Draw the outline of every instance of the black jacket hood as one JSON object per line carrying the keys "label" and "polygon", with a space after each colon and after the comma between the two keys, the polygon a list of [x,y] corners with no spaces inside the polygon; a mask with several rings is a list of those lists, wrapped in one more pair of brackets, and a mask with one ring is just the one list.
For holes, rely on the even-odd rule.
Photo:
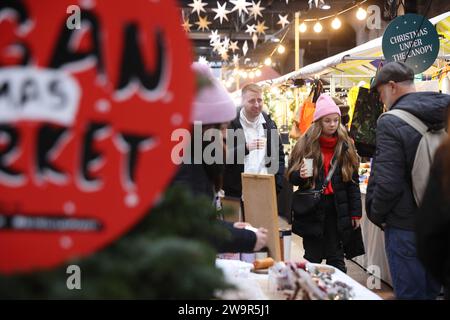
{"label": "black jacket hood", "polygon": [[435,129],[439,129],[445,127],[447,118],[447,110],[450,104],[450,95],[432,92],[413,92],[403,96],[397,100],[391,109],[399,109],[407,111],[411,113],[420,119],[429,127]]}

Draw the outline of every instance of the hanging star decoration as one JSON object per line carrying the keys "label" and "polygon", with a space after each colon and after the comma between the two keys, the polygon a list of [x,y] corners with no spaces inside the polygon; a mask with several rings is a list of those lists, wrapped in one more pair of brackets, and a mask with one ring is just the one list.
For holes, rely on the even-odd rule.
{"label": "hanging star decoration", "polygon": [[255,49],[257,44],[258,38],[258,37],[256,33],[254,33],[252,37],[253,45],[254,43],[254,47]]}
{"label": "hanging star decoration", "polygon": [[199,21],[194,23],[198,25],[198,26],[197,30],[201,30],[203,31],[206,30],[204,29],[209,30],[209,24],[211,24],[212,23],[207,20],[207,16],[204,17],[200,16],[199,17]]}
{"label": "hanging star decoration", "polygon": [[221,54],[221,58],[224,62],[228,61],[229,57],[228,53],[226,52],[225,52]]}
{"label": "hanging star decoration", "polygon": [[230,0],[231,3],[234,4],[234,9],[233,7],[232,12],[238,10],[238,15],[241,16],[242,12],[243,11],[248,14],[248,10],[247,7],[251,5],[250,3],[245,0]]}
{"label": "hanging star decoration", "polygon": [[265,34],[265,30],[269,28],[266,26],[265,25],[265,21],[259,22],[258,20],[256,28],[256,33],[257,31],[258,35],[263,34]]}
{"label": "hanging star decoration", "polygon": [[205,12],[207,11],[203,8],[208,4],[201,1],[203,0],[193,0],[193,3],[188,4],[188,6],[192,7],[192,13],[193,13],[197,12],[200,17],[201,12]]}
{"label": "hanging star decoration", "polygon": [[248,46],[247,41],[245,41],[243,46],[242,49],[243,54],[245,57],[248,51]]}
{"label": "hanging star decoration", "polygon": [[239,56],[238,54],[234,54],[233,57],[233,63],[234,65],[238,65],[239,63]]}
{"label": "hanging star decoration", "polygon": [[254,24],[252,25],[247,25],[247,31],[246,29],[245,33],[249,33],[249,35],[251,35],[255,33],[256,33],[255,25]]}
{"label": "hanging star decoration", "polygon": [[222,24],[224,19],[227,21],[229,21],[227,15],[227,14],[231,12],[232,11],[227,10],[226,7],[227,3],[225,3],[222,5],[221,6],[219,2],[217,2],[217,9],[212,9],[216,14],[216,16],[214,18],[215,21],[218,17],[220,20],[220,24]]}
{"label": "hanging star decoration", "polygon": [[210,40],[210,44],[214,43],[218,41],[220,41],[220,35],[218,34],[218,30],[213,30],[215,31],[211,31],[211,35],[209,36]]}
{"label": "hanging star decoration", "polygon": [[211,45],[213,48],[213,52],[220,52],[220,51],[222,48],[222,41],[221,43],[220,39],[221,38],[217,39],[213,42],[212,41]]}
{"label": "hanging star decoration", "polygon": [[263,17],[261,11],[265,9],[265,8],[260,6],[261,1],[257,2],[259,3],[257,4],[256,5],[254,1],[252,1],[252,7],[250,8],[249,9],[250,12],[249,15],[254,17],[255,21],[256,20],[258,16]]}
{"label": "hanging star decoration", "polygon": [[238,50],[239,50],[238,43],[238,41],[231,41],[230,44],[229,49],[232,50],[233,53]]}
{"label": "hanging star decoration", "polygon": [[225,36],[224,39],[223,43],[222,41],[222,45],[227,51],[229,48],[230,44],[230,40],[229,38]]}
{"label": "hanging star decoration", "polygon": [[205,56],[200,56],[198,60],[199,63],[201,64],[208,65],[208,62]]}
{"label": "hanging star decoration", "polygon": [[279,22],[278,20],[277,24],[281,24],[282,25],[282,29],[284,29],[286,25],[290,23],[287,19],[288,15],[283,16],[279,15],[278,14],[279,18]]}
{"label": "hanging star decoration", "polygon": [[192,24],[190,24],[189,19],[189,18],[186,19],[184,19],[183,22],[182,26],[185,32],[191,32],[190,26],[191,28]]}

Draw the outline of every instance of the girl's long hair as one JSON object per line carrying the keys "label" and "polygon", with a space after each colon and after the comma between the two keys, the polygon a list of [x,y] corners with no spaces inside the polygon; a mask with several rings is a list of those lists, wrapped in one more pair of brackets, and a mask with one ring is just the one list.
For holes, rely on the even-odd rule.
{"label": "girl's long hair", "polygon": [[[319,139],[322,133],[322,127],[321,120],[314,122],[305,133],[298,141],[294,147],[289,159],[289,164],[287,174],[288,178],[292,173],[292,172],[300,170],[301,165],[303,158],[310,158],[314,159],[314,164],[313,177],[307,187],[314,187],[313,183],[318,177],[320,168],[319,164],[323,164],[323,159],[319,141]],[[360,160],[355,148],[353,141],[350,138],[345,128],[341,123],[339,118],[339,125],[336,134],[337,138],[337,143],[335,149],[335,158],[341,168],[343,180],[345,183],[351,181],[353,173],[358,170]]]}

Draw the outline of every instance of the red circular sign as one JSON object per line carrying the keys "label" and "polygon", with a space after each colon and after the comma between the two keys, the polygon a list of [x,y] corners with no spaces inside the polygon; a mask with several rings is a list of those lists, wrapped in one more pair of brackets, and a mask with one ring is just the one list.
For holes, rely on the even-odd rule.
{"label": "red circular sign", "polygon": [[121,235],[140,220],[161,194],[174,173],[175,166],[171,160],[171,151],[176,142],[170,140],[173,129],[188,127],[194,86],[193,76],[190,69],[191,61],[190,45],[180,25],[178,11],[173,0],[156,1],[146,0],[120,1],[106,1],[84,0],[76,1],[31,0],[0,3],[0,139],[0,272],[9,273],[55,266],[71,258],[85,256],[103,247]]}

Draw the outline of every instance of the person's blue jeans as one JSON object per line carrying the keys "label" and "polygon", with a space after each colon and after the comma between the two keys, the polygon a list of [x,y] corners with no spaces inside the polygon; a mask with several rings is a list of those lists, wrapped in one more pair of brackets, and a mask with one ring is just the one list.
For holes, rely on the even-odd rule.
{"label": "person's blue jeans", "polygon": [[385,227],[385,247],[386,251],[395,294],[397,299],[436,299],[440,291],[441,287],[438,282],[434,280],[431,276],[425,269],[417,257],[415,235],[414,231],[410,231],[391,227]]}

